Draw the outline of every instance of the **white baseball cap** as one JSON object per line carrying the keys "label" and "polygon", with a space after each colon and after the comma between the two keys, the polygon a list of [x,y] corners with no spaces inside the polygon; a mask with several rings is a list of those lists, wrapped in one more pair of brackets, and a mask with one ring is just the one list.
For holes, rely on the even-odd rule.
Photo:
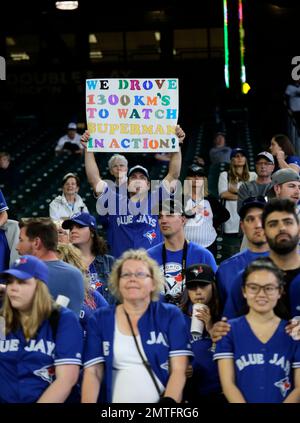
{"label": "white baseball cap", "polygon": [[77,124],[73,122],[71,122],[69,123],[67,128],[69,129],[76,130],[77,128]]}
{"label": "white baseball cap", "polygon": [[274,164],[274,158],[272,154],[266,151],[265,151],[258,153],[256,157],[256,163],[261,157],[264,158],[273,164]]}

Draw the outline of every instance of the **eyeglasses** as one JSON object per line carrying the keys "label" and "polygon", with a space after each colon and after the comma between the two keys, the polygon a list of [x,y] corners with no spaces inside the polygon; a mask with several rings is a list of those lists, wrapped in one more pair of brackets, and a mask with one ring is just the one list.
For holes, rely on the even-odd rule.
{"label": "eyeglasses", "polygon": [[261,290],[268,296],[273,296],[280,288],[280,286],[276,286],[272,285],[271,284],[262,286],[254,283],[248,283],[245,285],[247,292],[248,290],[249,294],[256,295],[258,295]]}
{"label": "eyeglasses", "polygon": [[148,278],[146,277],[151,277],[151,275],[141,271],[137,272],[127,272],[120,274],[120,277],[124,279],[129,279],[133,277],[133,276],[138,279],[142,280]]}

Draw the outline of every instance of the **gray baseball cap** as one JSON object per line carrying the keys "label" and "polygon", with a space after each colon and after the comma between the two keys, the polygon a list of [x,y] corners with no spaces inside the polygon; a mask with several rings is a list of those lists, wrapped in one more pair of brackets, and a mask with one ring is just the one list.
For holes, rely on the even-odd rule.
{"label": "gray baseball cap", "polygon": [[281,184],[293,181],[300,181],[300,176],[297,172],[290,168],[283,168],[285,169],[280,169],[272,174],[271,178],[272,182],[272,186]]}

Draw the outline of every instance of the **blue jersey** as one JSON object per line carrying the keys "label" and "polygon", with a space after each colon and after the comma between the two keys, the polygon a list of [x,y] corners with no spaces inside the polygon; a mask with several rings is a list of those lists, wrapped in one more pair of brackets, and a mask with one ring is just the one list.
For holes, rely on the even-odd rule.
{"label": "blue jersey", "polygon": [[108,306],[108,303],[102,295],[96,290],[91,289],[89,292],[89,297],[91,298],[85,298],[82,308],[79,315],[79,320],[85,333],[86,333],[87,323],[89,318],[90,318],[94,311],[101,307],[105,307]]}
{"label": "blue jersey", "polygon": [[[161,272],[165,278],[165,294],[170,295],[174,297],[184,291],[185,285],[185,280],[182,274],[182,262],[183,250],[173,251],[166,250],[166,255],[165,274],[164,274],[162,250],[163,248],[163,243],[160,244],[148,250],[148,254],[159,264]],[[217,266],[214,257],[210,251],[192,242],[188,242],[187,249],[186,268],[194,264],[201,263],[211,266],[215,273],[217,269]]]}
{"label": "blue jersey", "polygon": [[[117,258],[125,251],[129,249],[134,249],[143,248],[147,250],[163,240],[158,223],[158,207],[159,203],[162,199],[169,198],[173,195],[168,193],[163,184],[155,191],[149,191],[146,197],[141,201],[134,203],[129,197],[117,193],[111,187],[107,187],[106,191],[98,198],[96,206],[98,214],[102,215],[101,222],[107,230],[107,239],[110,246],[112,255]],[[107,209],[108,213],[104,214]]]}
{"label": "blue jersey", "polygon": [[3,212],[9,209],[8,208],[6,201],[2,192],[0,188],[0,212]]}
{"label": "blue jersey", "polygon": [[297,156],[288,156],[286,159],[286,163],[291,164],[295,164],[299,166],[300,169],[300,158]]}
{"label": "blue jersey", "polygon": [[[296,269],[290,270],[284,272],[285,274],[284,278],[285,284],[285,288],[284,286],[285,293],[282,297],[282,300],[286,306],[286,307],[289,312],[291,317],[299,315],[300,307],[300,268]],[[224,308],[223,315],[229,318],[233,318],[245,313],[246,301],[242,294],[242,281],[243,269],[238,275],[234,281],[229,295]]]}
{"label": "blue jersey", "polygon": [[222,359],[233,359],[235,371],[235,383],[247,402],[252,403],[282,403],[293,388],[293,381],[292,368],[300,368],[300,345],[299,341],[294,341],[285,331],[286,321],[281,320],[279,325],[272,337],[266,343],[262,343],[254,334],[245,316],[230,320],[231,328],[229,333],[217,342],[214,357],[215,360]]}
{"label": "blue jersey", "polygon": [[96,256],[92,263],[89,265],[88,274],[91,288],[96,289],[105,299],[110,305],[116,303],[116,299],[110,292],[108,285],[108,281],[112,268],[114,262],[114,258],[111,255],[105,254]]}
{"label": "blue jersey", "polygon": [[206,331],[203,336],[190,333],[191,321],[191,317],[185,314],[184,315],[192,350],[194,356],[192,360],[193,374],[192,376],[193,380],[193,388],[198,391],[194,393],[194,397],[204,395],[208,395],[212,393],[217,393],[221,392],[221,389],[216,362],[213,359],[213,355],[212,340]]}
{"label": "blue jersey", "polygon": [[[156,301],[150,303],[146,311],[138,321],[138,327],[143,349],[153,371],[164,386],[166,386],[169,375],[169,358],[176,356],[187,356],[192,355],[191,348],[188,339],[184,318],[180,310],[175,306],[171,304],[167,304]],[[87,335],[84,357],[84,367],[86,368],[99,363],[105,363],[104,375],[105,379],[101,386],[103,402],[111,402],[112,398],[112,377],[114,350],[113,352],[115,324],[115,305],[101,308],[95,312],[88,322]]]}
{"label": "blue jersey", "polygon": [[230,292],[231,288],[233,284],[234,278],[241,270],[246,268],[249,263],[253,261],[259,257],[268,256],[269,252],[265,252],[259,253],[253,252],[248,249],[243,251],[236,254],[220,263],[216,275],[217,280],[218,290],[222,304],[224,305]]}
{"label": "blue jersey", "polygon": [[7,335],[5,340],[0,340],[0,402],[19,403],[31,403],[36,402],[43,393],[55,379],[55,366],[70,364],[81,366],[81,359],[83,344],[83,336],[81,328],[75,313],[61,306],[59,322],[56,335],[54,340],[51,327],[49,320],[45,320],[42,324],[34,338],[27,342],[21,329]]}

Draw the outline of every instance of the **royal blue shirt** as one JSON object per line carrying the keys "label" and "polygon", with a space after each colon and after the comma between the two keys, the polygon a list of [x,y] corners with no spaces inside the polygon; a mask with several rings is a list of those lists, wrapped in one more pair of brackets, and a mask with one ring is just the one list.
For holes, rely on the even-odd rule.
{"label": "royal blue shirt", "polygon": [[117,258],[125,251],[132,248],[133,249],[143,248],[147,250],[163,240],[158,223],[158,208],[159,202],[172,196],[164,187],[162,183],[157,190],[149,191],[145,198],[140,202],[134,203],[127,195],[126,189],[125,195],[118,193],[109,185],[102,195],[98,198],[96,206],[98,214],[102,216],[100,220],[107,231],[107,239],[113,256]]}
{"label": "royal blue shirt", "polygon": [[269,251],[260,253],[253,252],[248,249],[243,251],[236,254],[220,263],[216,274],[218,290],[222,304],[224,305],[230,293],[233,283],[235,277],[239,272],[247,267],[249,263],[260,257],[267,256],[269,255]]}
{"label": "royal blue shirt", "polygon": [[[161,273],[164,274],[165,279],[165,294],[170,295],[174,297],[184,291],[185,285],[185,280],[182,276],[182,262],[183,250],[173,251],[166,250],[166,254],[165,275],[164,273],[162,252],[163,248],[163,243],[160,244],[148,250],[148,254],[157,262],[160,267]],[[187,249],[186,268],[194,264],[202,263],[211,266],[215,273],[217,269],[217,265],[212,253],[199,245],[192,242],[188,242]]]}
{"label": "royal blue shirt", "polygon": [[282,403],[293,388],[293,379],[292,368],[300,368],[300,342],[292,339],[285,331],[286,321],[281,320],[277,329],[268,342],[264,343],[259,340],[252,330],[245,316],[230,320],[231,328],[229,333],[217,342],[214,357],[215,360],[222,359],[234,359],[235,379],[236,385],[248,403]]}
{"label": "royal blue shirt", "polygon": [[79,320],[85,333],[86,333],[87,323],[92,314],[99,308],[108,306],[108,302],[105,299],[98,291],[91,289],[90,292],[90,298],[85,298],[82,308],[79,315]]}
{"label": "royal blue shirt", "polygon": [[[169,358],[177,356],[187,356],[192,355],[185,324],[184,318],[180,310],[175,305],[153,301],[149,305],[146,311],[138,321],[138,327],[143,349],[153,371],[165,387],[167,383],[169,375]],[[87,336],[84,355],[84,367],[86,368],[99,363],[104,363],[104,380],[101,385],[102,394],[101,397],[103,402],[112,402],[112,390],[113,350],[115,323],[115,317],[116,305],[107,307],[98,309],[88,321]]]}
{"label": "royal blue shirt", "polygon": [[83,346],[83,334],[77,317],[71,310],[61,307],[59,322],[55,339],[54,338],[49,320],[45,320],[42,324],[34,338],[27,342],[21,329],[7,335],[5,340],[0,340],[0,402],[15,403],[31,403],[36,402],[53,381],[55,378],[55,367],[61,365],[70,364],[81,365],[82,352]]}

